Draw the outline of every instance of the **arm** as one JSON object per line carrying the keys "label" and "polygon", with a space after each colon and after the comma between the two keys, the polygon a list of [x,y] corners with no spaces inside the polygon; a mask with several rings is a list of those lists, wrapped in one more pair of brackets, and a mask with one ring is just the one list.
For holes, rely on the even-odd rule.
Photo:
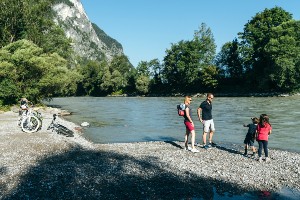
{"label": "arm", "polygon": [[186,111],[186,116],[188,120],[192,123],[193,123],[193,122],[190,116],[189,109],[187,106]]}
{"label": "arm", "polygon": [[203,122],[201,121],[203,121],[201,116],[202,110],[200,107],[198,107],[197,112],[198,118],[201,123]]}

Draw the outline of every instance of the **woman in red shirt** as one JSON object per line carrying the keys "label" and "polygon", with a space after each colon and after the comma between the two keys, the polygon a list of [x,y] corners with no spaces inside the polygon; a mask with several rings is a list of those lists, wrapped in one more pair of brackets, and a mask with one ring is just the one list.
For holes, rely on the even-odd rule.
{"label": "woman in red shirt", "polygon": [[270,160],[268,156],[268,138],[272,131],[272,127],[269,121],[269,118],[267,114],[262,114],[261,116],[260,114],[259,124],[258,122],[256,133],[256,139],[259,145],[258,153],[259,157],[258,161],[261,162],[262,160],[262,156],[261,158],[262,152],[262,148],[264,149],[265,157],[265,161],[269,161]]}

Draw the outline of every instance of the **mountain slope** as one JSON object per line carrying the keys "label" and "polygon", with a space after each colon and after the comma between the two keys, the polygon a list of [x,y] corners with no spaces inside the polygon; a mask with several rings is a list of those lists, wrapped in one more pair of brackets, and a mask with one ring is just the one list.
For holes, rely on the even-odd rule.
{"label": "mountain slope", "polygon": [[123,49],[121,44],[114,39],[109,36],[95,24],[91,23],[86,13],[85,12],[80,0],[56,0],[53,9],[55,13],[55,17],[54,21],[65,31],[67,37],[72,39],[73,43],[72,44],[74,50],[77,55],[84,58],[94,60],[105,60],[110,61],[114,55],[123,55]]}

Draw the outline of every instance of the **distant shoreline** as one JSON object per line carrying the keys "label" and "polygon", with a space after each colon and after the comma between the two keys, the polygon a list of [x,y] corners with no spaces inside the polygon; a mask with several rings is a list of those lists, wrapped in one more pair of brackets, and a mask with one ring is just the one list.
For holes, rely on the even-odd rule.
{"label": "distant shoreline", "polygon": [[[289,93],[280,93],[276,92],[272,93],[219,93],[217,92],[212,94],[217,97],[283,97],[300,96],[300,93],[291,94]],[[206,93],[189,93],[185,94],[181,93],[177,93],[175,94],[158,94],[140,95],[123,94],[119,95],[112,95],[102,96],[105,97],[183,97],[187,95],[194,97],[205,97],[206,95]]]}

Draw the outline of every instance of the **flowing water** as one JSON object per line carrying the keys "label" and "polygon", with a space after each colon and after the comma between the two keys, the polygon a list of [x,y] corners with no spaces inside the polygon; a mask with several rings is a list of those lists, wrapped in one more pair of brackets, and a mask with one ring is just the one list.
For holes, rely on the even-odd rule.
{"label": "flowing water", "polygon": [[[64,118],[78,124],[85,122],[89,123],[90,127],[84,129],[84,137],[95,143],[117,143],[147,141],[183,141],[184,137],[185,129],[183,122],[183,118],[177,115],[176,105],[183,101],[183,97],[70,97],[66,98],[55,98],[50,102],[45,102],[51,106],[58,106],[73,113],[73,114]],[[216,128],[214,139],[215,143],[233,143],[243,145],[243,141],[247,132],[247,128],[242,125],[251,123],[251,117],[259,117],[260,114],[265,113],[269,115],[273,130],[269,138],[269,147],[291,151],[300,152],[300,120],[299,122],[300,111],[299,96],[291,97],[215,97],[213,101],[213,116]],[[192,117],[196,127],[196,142],[201,142],[202,126],[197,119],[197,108],[201,102],[205,100],[204,96],[200,98],[194,98],[191,106],[192,112]]]}

